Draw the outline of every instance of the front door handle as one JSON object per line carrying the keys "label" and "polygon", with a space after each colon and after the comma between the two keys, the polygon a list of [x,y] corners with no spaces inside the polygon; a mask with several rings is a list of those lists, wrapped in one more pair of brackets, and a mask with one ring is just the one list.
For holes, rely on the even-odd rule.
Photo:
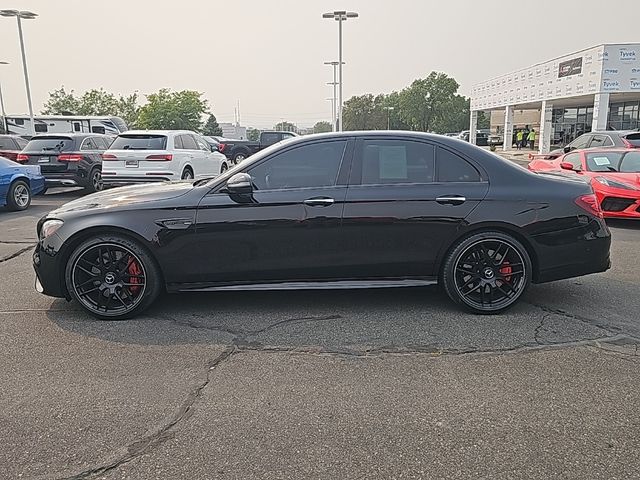
{"label": "front door handle", "polygon": [[459,205],[463,204],[466,200],[467,199],[463,196],[457,195],[449,195],[445,196],[441,196],[436,198],[436,202],[443,205]]}
{"label": "front door handle", "polygon": [[311,198],[304,200],[303,204],[310,206],[329,206],[333,204],[334,204],[335,200],[333,198],[325,197],[313,197],[315,198]]}

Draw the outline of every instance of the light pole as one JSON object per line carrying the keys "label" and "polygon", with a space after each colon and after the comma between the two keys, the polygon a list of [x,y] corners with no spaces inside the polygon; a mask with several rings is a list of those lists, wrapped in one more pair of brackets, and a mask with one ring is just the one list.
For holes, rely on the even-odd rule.
{"label": "light pole", "polygon": [[336,87],[338,84],[336,76],[337,74],[337,67],[341,62],[335,61],[330,62],[324,62],[325,65],[329,65],[333,66],[333,82],[329,82],[328,85],[333,85],[333,96],[332,119],[332,127],[333,131],[337,131],[336,116]]}
{"label": "light pole", "polygon": [[29,11],[7,10],[0,10],[0,15],[6,17],[16,17],[17,21],[22,57],[23,66],[29,111],[31,127],[31,134],[35,136],[35,125],[31,95],[28,73],[26,59],[21,20],[35,19],[38,15]]}
{"label": "light pole", "polygon": [[[0,84],[0,104],[2,116],[3,126],[3,130],[5,134],[8,134],[8,124],[7,124],[5,108],[3,98],[1,85],[1,81]],[[8,65],[9,63],[5,61],[0,61],[0,65]]]}
{"label": "light pole", "polygon": [[390,111],[394,110],[396,108],[392,106],[386,106],[388,107],[384,107],[387,111],[387,119],[388,121],[387,130],[390,130]]}
{"label": "light pole", "polygon": [[331,102],[332,110],[332,123],[331,121],[332,127],[332,131],[335,131],[336,124],[335,119],[335,114],[336,100],[335,96],[331,98],[327,98],[326,100]]}
{"label": "light pole", "polygon": [[342,67],[343,63],[342,58],[342,22],[347,20],[349,18],[357,18],[359,14],[355,12],[339,11],[335,11],[334,12],[324,13],[321,17],[338,21],[339,27],[339,58],[338,62],[339,72],[339,92],[338,115],[338,130],[343,131],[342,119],[343,89],[343,76]]}

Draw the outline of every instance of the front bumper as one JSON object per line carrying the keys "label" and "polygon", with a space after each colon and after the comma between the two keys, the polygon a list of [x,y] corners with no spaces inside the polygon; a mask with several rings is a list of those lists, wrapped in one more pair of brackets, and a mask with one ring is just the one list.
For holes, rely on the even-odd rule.
{"label": "front bumper", "polygon": [[60,251],[61,243],[60,239],[55,234],[44,240],[38,242],[32,256],[34,269],[36,274],[35,289],[40,293],[53,297],[70,299],[64,280],[64,274]]}

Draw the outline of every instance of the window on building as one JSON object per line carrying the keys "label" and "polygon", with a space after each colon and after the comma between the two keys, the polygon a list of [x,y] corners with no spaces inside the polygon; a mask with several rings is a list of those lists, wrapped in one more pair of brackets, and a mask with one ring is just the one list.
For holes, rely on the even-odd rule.
{"label": "window on building", "polygon": [[38,133],[46,133],[48,130],[48,128],[46,124],[36,123],[35,126],[35,132]]}

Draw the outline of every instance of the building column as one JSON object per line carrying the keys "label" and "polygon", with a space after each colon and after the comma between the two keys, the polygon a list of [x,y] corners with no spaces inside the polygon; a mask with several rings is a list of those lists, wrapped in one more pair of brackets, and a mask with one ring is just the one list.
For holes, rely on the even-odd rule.
{"label": "building column", "polygon": [[539,153],[542,154],[549,153],[551,149],[552,122],[553,104],[543,99],[541,108],[540,131],[538,136],[539,140]]}
{"label": "building column", "polygon": [[469,143],[475,145],[476,142],[477,132],[478,111],[472,110],[470,114],[470,124],[469,139]]}
{"label": "building column", "polygon": [[512,148],[513,140],[513,133],[514,125],[513,121],[514,113],[514,106],[506,106],[505,111],[504,131],[503,144],[503,150],[505,151]]}
{"label": "building column", "polygon": [[592,126],[592,131],[598,131],[607,130],[609,107],[610,93],[597,93],[594,97],[594,106]]}

